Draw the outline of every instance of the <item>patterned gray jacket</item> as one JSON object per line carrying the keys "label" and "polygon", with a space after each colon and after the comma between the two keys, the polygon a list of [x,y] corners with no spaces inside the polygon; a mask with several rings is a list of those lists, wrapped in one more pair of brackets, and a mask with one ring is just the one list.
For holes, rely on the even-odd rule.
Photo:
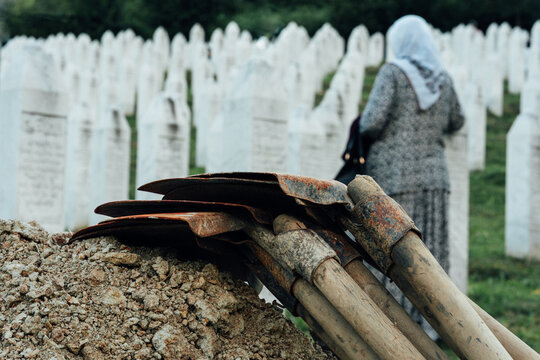
{"label": "patterned gray jacket", "polygon": [[389,195],[426,190],[449,190],[449,179],[445,156],[443,135],[458,131],[464,125],[464,117],[450,78],[446,72],[439,100],[426,111],[420,110],[415,94],[405,74],[396,65],[386,64],[381,67],[377,76],[371,93],[360,122],[360,134],[372,143],[366,161],[367,174],[374,178]]}

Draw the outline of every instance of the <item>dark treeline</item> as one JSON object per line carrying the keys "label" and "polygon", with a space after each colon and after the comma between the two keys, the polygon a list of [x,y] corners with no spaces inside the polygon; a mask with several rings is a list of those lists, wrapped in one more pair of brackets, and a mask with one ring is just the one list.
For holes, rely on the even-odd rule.
{"label": "dark treeline", "polygon": [[0,0],[0,40],[17,35],[43,37],[60,32],[78,34],[82,32],[88,33],[92,38],[100,38],[105,30],[116,32],[122,29],[130,28],[145,38],[151,37],[156,27],[162,25],[171,35],[181,31],[187,36],[192,25],[197,22],[201,24],[209,37],[212,31],[218,27],[224,28],[229,21],[234,20],[244,29],[249,30],[254,36],[275,35],[291,20],[303,25],[311,35],[325,22],[330,22],[345,38],[357,24],[365,24],[371,33],[378,31],[385,32],[391,23],[400,16],[411,13],[421,15],[437,28],[447,31],[460,23],[475,22],[479,28],[485,30],[490,23],[507,21],[513,26],[518,25],[529,30],[535,20],[540,18],[540,0],[360,0],[152,0]]}

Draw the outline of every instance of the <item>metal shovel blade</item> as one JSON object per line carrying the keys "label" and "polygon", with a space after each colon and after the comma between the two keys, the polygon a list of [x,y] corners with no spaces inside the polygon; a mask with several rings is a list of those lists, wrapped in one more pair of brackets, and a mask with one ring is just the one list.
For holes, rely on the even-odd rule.
{"label": "metal shovel blade", "polygon": [[245,221],[238,217],[224,212],[186,212],[182,213],[165,213],[136,215],[120,217],[104,221],[97,225],[86,228],[79,231],[72,236],[72,240],[86,239],[92,237],[109,235],[142,237],[147,236],[155,237],[160,236],[164,236],[169,239],[176,238],[184,234],[193,234],[199,237],[209,237],[231,232],[238,231],[245,227]]}
{"label": "metal shovel blade", "polygon": [[113,217],[120,217],[132,215],[138,215],[164,213],[197,212],[211,212],[222,211],[236,213],[242,216],[250,216],[256,221],[263,224],[270,224],[273,220],[270,214],[263,210],[256,208],[240,204],[184,200],[128,200],[124,201],[116,201],[103,204],[97,207],[94,211],[98,214]]}
{"label": "metal shovel blade", "polygon": [[199,200],[243,204],[278,211],[290,211],[299,205],[307,205],[311,206],[340,204],[345,205],[351,204],[345,185],[335,181],[328,181],[307,177],[293,175],[270,173],[221,173],[197,175],[189,178],[167,179],[154,182],[141,186],[139,190],[152,192],[164,195],[164,199]]}
{"label": "metal shovel blade", "polygon": [[347,194],[347,187],[343,184],[334,180],[322,180],[310,177],[297,175],[275,173],[233,172],[228,173],[221,173],[194,175],[190,178],[223,178],[238,179],[256,181],[266,181],[277,182],[283,193],[291,197],[319,205],[348,204],[350,200]]}

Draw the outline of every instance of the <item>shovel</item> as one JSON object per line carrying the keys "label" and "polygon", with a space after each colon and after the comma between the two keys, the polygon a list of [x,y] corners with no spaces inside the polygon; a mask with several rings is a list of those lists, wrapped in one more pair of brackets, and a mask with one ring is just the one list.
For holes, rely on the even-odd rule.
{"label": "shovel", "polygon": [[[423,357],[417,350],[399,331],[373,302],[356,284],[341,267],[337,261],[335,252],[311,230],[292,231],[276,236],[269,230],[255,221],[238,218],[226,213],[211,212],[207,213],[183,213],[152,214],[127,216],[106,221],[92,228],[100,227],[109,233],[115,226],[130,227],[145,223],[153,228],[155,224],[161,226],[165,223],[180,223],[183,227],[187,224],[193,233],[202,237],[212,236],[228,232],[242,230],[248,234],[257,244],[270,253],[272,257],[286,268],[291,269],[302,276],[306,281],[314,284],[343,316],[372,349],[383,359],[422,359]],[[74,235],[78,238],[85,235],[80,232]]]}
{"label": "shovel", "polygon": [[[209,174],[197,175],[189,179],[219,179],[222,183],[226,180],[258,181],[273,182],[273,191],[278,196],[293,197],[296,201],[296,205],[304,206],[318,214],[322,208],[337,222],[353,233],[362,245],[361,251],[366,250],[379,266],[378,268],[388,269],[393,262],[392,258],[388,254],[388,245],[400,239],[394,238],[398,235],[387,233],[388,241],[376,243],[369,237],[373,236],[365,229],[372,230],[376,227],[382,228],[381,223],[366,224],[365,228],[358,228],[358,222],[356,217],[363,207],[358,205],[354,211],[355,205],[351,198],[355,195],[350,193],[370,187],[365,177],[356,177],[361,180],[363,184],[356,183],[356,189],[349,184],[348,194],[345,186],[335,181],[323,181],[305,177],[270,173],[227,173],[223,174]],[[485,331],[485,327],[479,317],[473,313],[471,320],[476,325],[468,330],[483,329],[477,336],[471,335],[471,339],[478,338],[477,344],[467,344],[467,338],[458,345],[448,333],[448,327],[446,323],[438,323],[426,303],[420,301],[422,296],[418,296],[416,288],[408,293],[417,300],[410,299],[428,320],[432,319],[432,325],[455,352],[463,357],[471,352],[470,348],[478,349],[474,353],[482,358],[497,358],[495,352],[501,352],[503,358],[507,358],[508,354],[500,349],[492,335]],[[516,358],[536,358],[540,356],[526,344],[492,318],[484,315],[480,312],[481,316],[497,336],[507,350]],[[451,295],[472,302],[452,284]],[[401,216],[406,215],[401,208],[399,212],[389,213],[390,216],[399,216],[390,220],[398,222],[405,220]],[[462,316],[468,318],[467,312],[472,308],[461,300],[459,307],[464,306]],[[415,241],[410,251],[415,251],[424,247],[422,241]],[[398,236],[404,237],[408,230],[415,231],[414,225],[410,219],[404,223],[411,224],[410,228]],[[163,180],[170,185],[169,191],[177,185],[174,180]],[[481,349],[487,345],[494,344],[492,351],[485,352]],[[272,206],[272,200],[267,198],[259,202],[257,206],[264,206],[265,200]],[[445,284],[451,283],[450,279],[446,277]],[[392,279],[399,285],[399,279]],[[470,349],[463,352],[461,347]],[[377,209],[384,212],[390,209]],[[152,190],[151,186],[143,190]],[[325,195],[319,195],[329,189]],[[436,261],[430,253],[431,260]],[[402,282],[402,286],[410,286]],[[178,195],[183,190],[177,190]],[[484,342],[483,336],[488,337]],[[390,226],[390,230],[395,228]]]}

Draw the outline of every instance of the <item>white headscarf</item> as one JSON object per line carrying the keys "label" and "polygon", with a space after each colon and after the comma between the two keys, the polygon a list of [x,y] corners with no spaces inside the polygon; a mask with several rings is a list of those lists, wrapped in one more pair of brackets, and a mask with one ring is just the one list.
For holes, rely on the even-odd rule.
{"label": "white headscarf", "polygon": [[440,90],[443,79],[444,68],[441,63],[434,39],[427,23],[423,18],[415,15],[408,15],[402,17],[395,22],[388,31],[388,38],[389,44],[395,56],[391,63],[396,65],[405,73],[409,80],[417,97],[419,106],[422,110],[426,110],[434,104],[440,96]]}

